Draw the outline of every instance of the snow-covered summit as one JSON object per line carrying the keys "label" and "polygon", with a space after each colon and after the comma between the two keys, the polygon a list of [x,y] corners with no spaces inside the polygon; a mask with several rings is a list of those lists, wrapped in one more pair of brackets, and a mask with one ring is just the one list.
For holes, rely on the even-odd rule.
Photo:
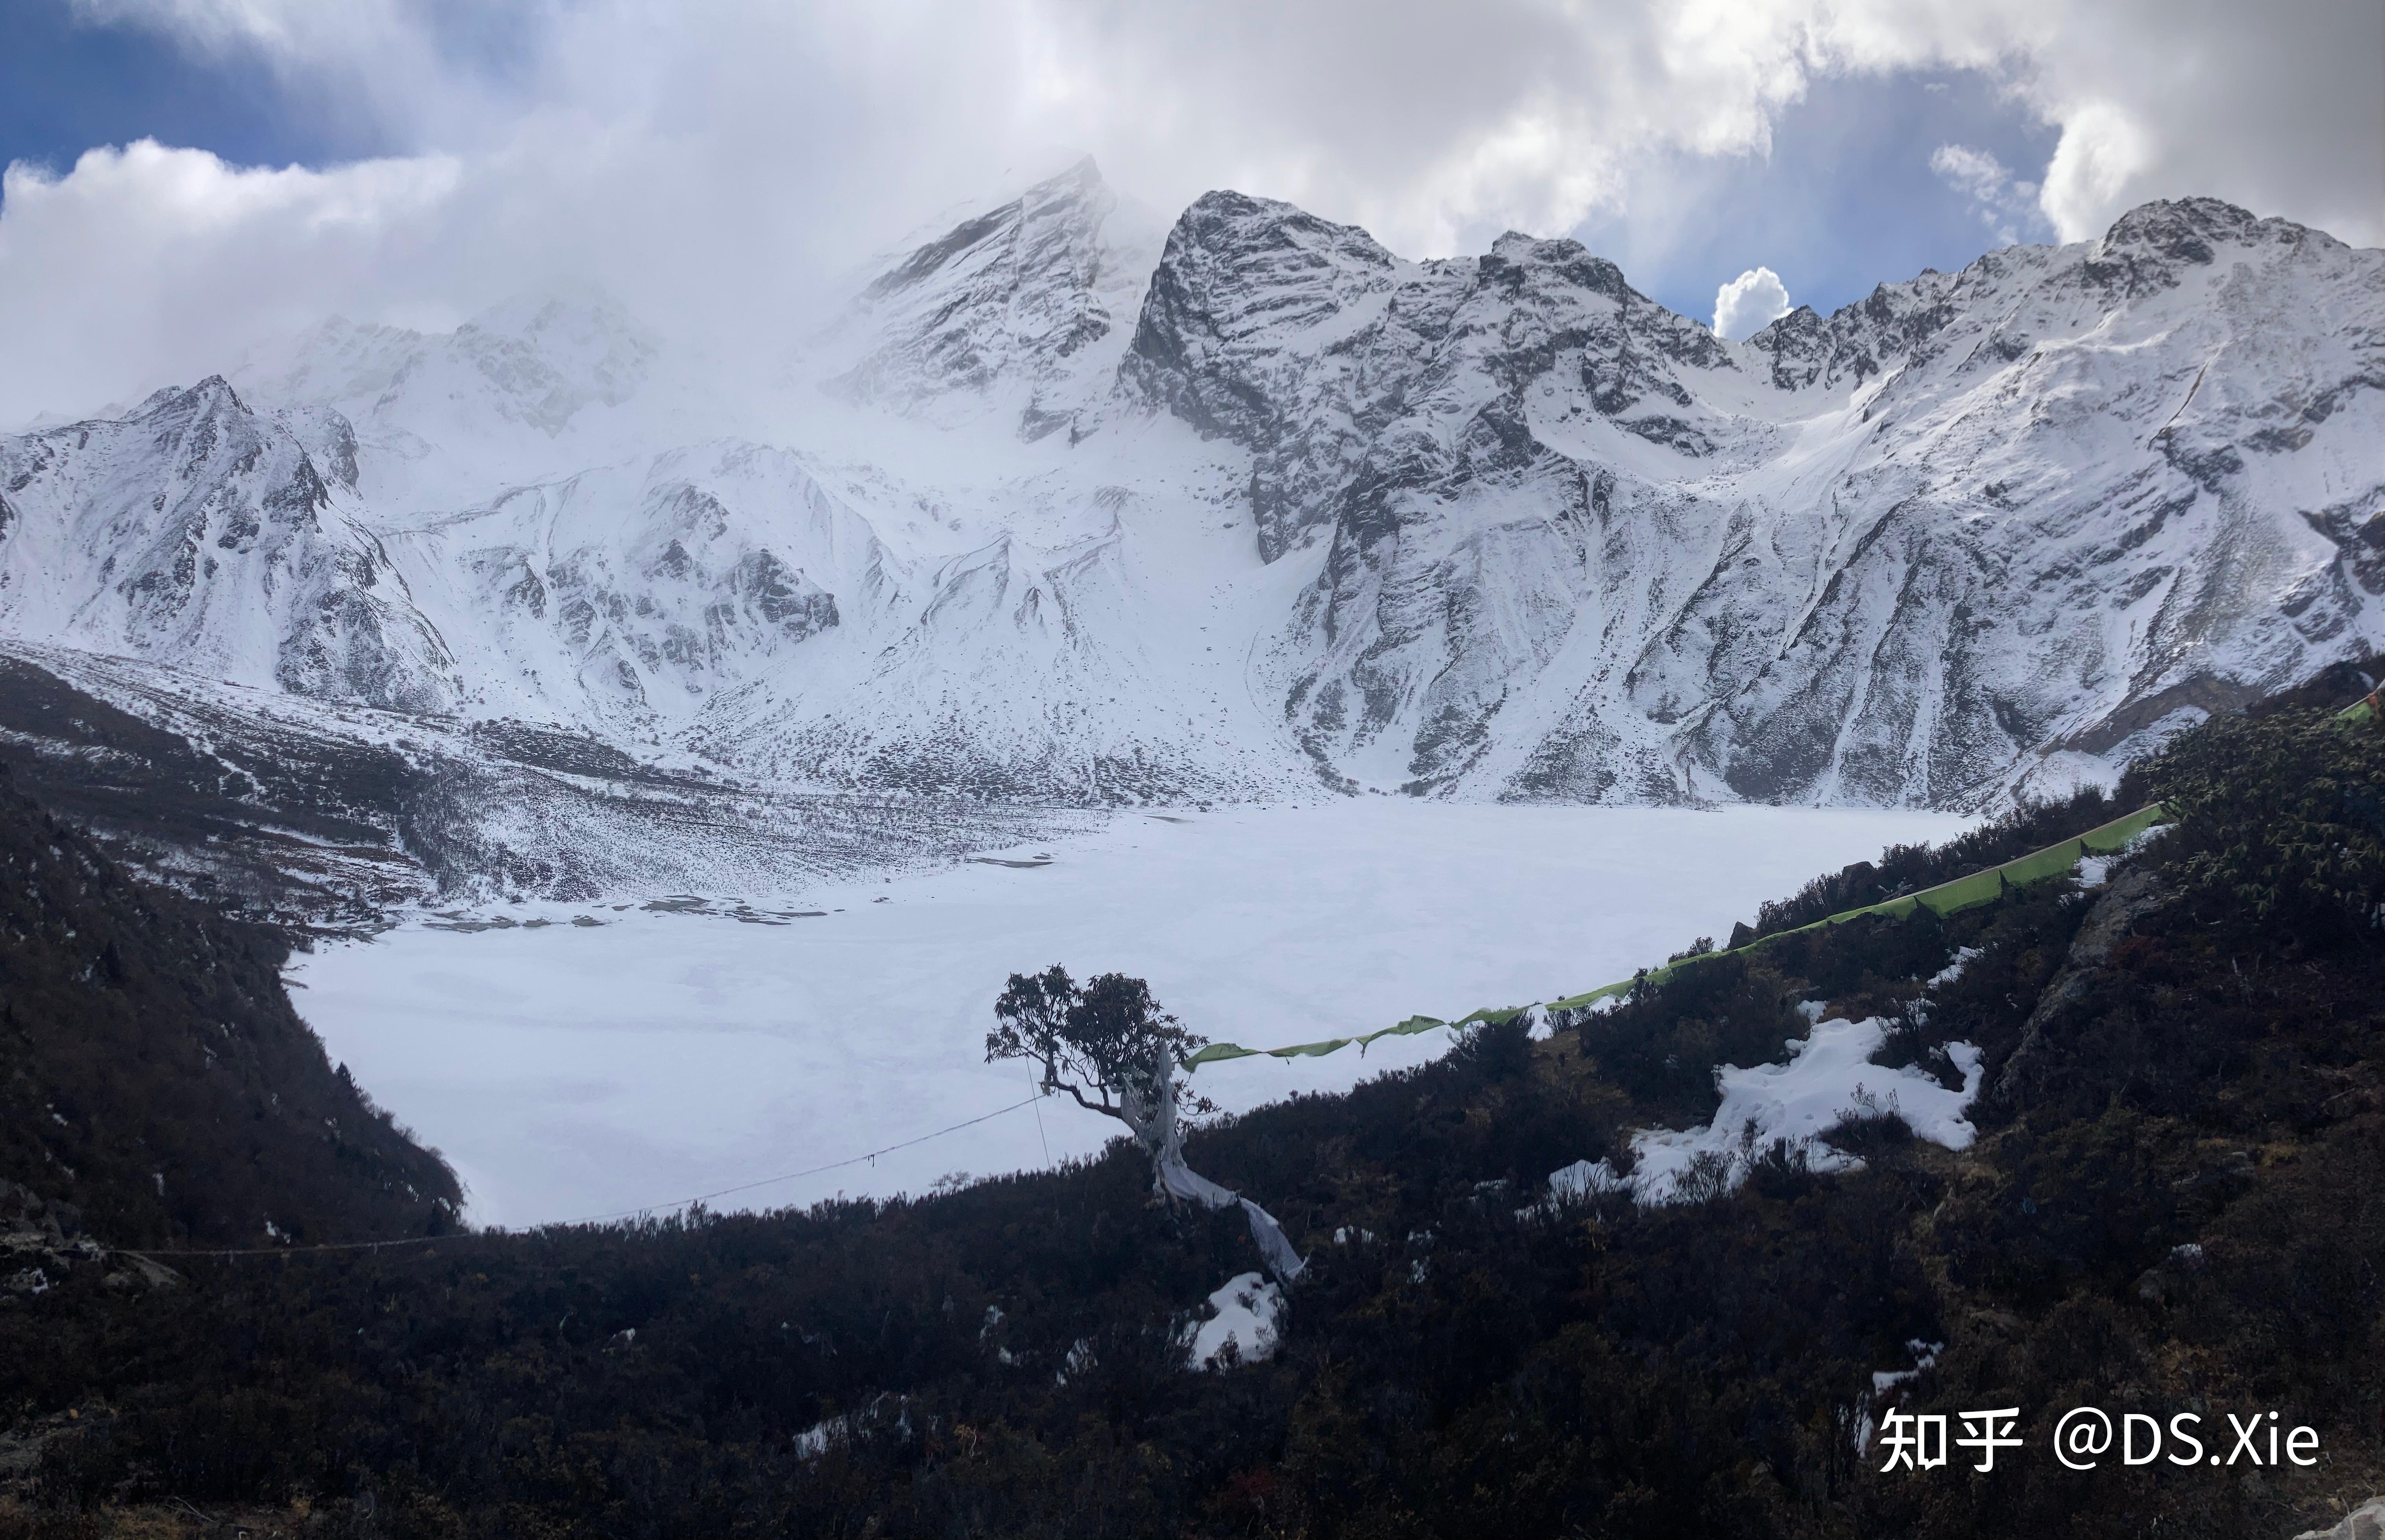
{"label": "snow-covered summit", "polygon": [[[1270,560],[1330,525],[1351,488],[1381,482],[1381,466],[1417,454],[1424,445],[1397,432],[1419,390],[1440,393],[1432,416],[1445,429],[1470,431],[1483,407],[1563,364],[1578,377],[1592,407],[1651,442],[1698,452],[1705,446],[1671,411],[1693,405],[1679,370],[1733,367],[1729,350],[1704,329],[1632,291],[1617,269],[1569,240],[1542,241],[1509,232],[1484,257],[1412,263],[1392,257],[1362,230],[1325,222],[1292,207],[1223,192],[1204,196],[1179,220],[1151,286],[1121,379],[1125,388],[1254,455],[1254,514],[1262,555]],[[1481,421],[1492,434],[1512,437],[1499,423]]]}
{"label": "snow-covered summit", "polygon": [[1826,319],[1802,308],[1737,345],[1644,298],[1575,243],[1505,236],[1484,257],[1414,265],[1287,206],[1213,194],[1180,219],[1149,294],[1123,387],[1252,455],[1252,505],[1265,557],[1321,539],[1328,554],[1272,657],[1295,729],[1311,756],[1361,783],[1485,795],[1974,802],[2035,770],[2058,781],[2174,703],[2242,697],[2380,636],[2372,531],[2385,495],[2379,453],[2385,315],[2379,255],[2204,199],[2135,210],[2097,243],[1993,252],[1962,272],[1892,284]]}
{"label": "snow-covered summit", "polygon": [[852,400],[943,422],[963,421],[991,411],[1011,418],[1019,435],[1033,440],[1068,424],[1114,368],[1157,252],[1160,231],[1135,205],[1119,200],[1090,157],[911,252],[868,284],[825,341],[824,352],[839,363],[826,388]]}
{"label": "snow-covered summit", "polygon": [[313,414],[336,413],[363,446],[363,488],[388,501],[422,504],[470,494],[493,483],[578,469],[626,427],[634,440],[647,437],[631,403],[651,384],[662,349],[659,340],[609,298],[594,292],[566,298],[527,295],[504,303],[443,333],[331,318],[249,360],[236,378],[258,401]]}

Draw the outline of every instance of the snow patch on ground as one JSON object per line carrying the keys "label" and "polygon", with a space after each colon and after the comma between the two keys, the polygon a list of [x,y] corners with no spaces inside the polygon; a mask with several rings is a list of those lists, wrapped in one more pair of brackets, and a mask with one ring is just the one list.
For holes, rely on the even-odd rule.
{"label": "snow patch on ground", "polygon": [[799,1459],[818,1459],[832,1447],[842,1447],[884,1431],[906,1439],[912,1433],[907,1409],[909,1396],[881,1393],[855,1411],[827,1419],[793,1434],[791,1442]]}
{"label": "snow patch on ground", "polygon": [[1982,955],[1982,948],[1962,946],[1957,949],[1948,964],[1926,982],[1926,988],[1934,990],[1953,982],[1959,977],[1970,962]]}
{"label": "snow patch on ground", "polygon": [[2077,864],[2077,881],[2082,889],[2092,890],[2104,885],[2113,869],[2169,832],[2167,825],[2155,825],[2133,835],[2121,849],[2108,856],[2086,856]]}
{"label": "snow patch on ground", "polygon": [[1908,1370],[1874,1371],[1872,1375],[1873,1395],[1882,1396],[1898,1386],[1917,1380],[1923,1372],[1934,1367],[1939,1354],[1945,1349],[1945,1342],[1931,1343],[1919,1339],[1910,1339],[1905,1346],[1914,1359],[1914,1367]]}
{"label": "snow patch on ground", "polygon": [[1860,1021],[1836,1020],[1817,1023],[1809,1038],[1787,1042],[1788,1061],[1745,1069],[1726,1065],[1717,1071],[1723,1103],[1709,1123],[1681,1131],[1642,1130],[1632,1135],[1633,1170],[1628,1177],[1617,1174],[1606,1161],[1578,1162],[1550,1175],[1552,1197],[1561,1201],[1627,1190],[1644,1207],[1683,1200],[1703,1177],[1734,1186],[1744,1178],[1746,1160],[1780,1138],[1805,1153],[1814,1169],[1824,1171],[1858,1170],[1860,1161],[1821,1142],[1820,1135],[1850,1113],[1894,1112],[1919,1136],[1957,1151],[1969,1146],[1976,1132],[1963,1116],[1981,1087],[1984,1055],[1970,1043],[1949,1044],[1946,1053],[1965,1078],[1961,1091],[1950,1091],[1918,1068],[1887,1069],[1869,1061],[1885,1041],[1889,1022],[1882,1017]]}
{"label": "snow patch on ground", "polygon": [[1550,1174],[1549,1183],[1551,1197],[1558,1203],[1577,1203],[1609,1193],[1629,1189],[1630,1181],[1616,1174],[1607,1161],[1579,1160]]}
{"label": "snow patch on ground", "polygon": [[1240,1273],[1207,1297],[1214,1316],[1192,1329],[1187,1365],[1195,1372],[1217,1368],[1230,1343],[1234,1347],[1234,1362],[1252,1363],[1271,1358],[1280,1342],[1279,1321],[1284,1304],[1281,1289],[1256,1271]]}

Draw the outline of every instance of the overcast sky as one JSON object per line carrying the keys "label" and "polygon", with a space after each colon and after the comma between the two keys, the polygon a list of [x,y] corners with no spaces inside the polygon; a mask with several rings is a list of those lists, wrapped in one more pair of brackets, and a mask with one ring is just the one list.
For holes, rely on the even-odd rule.
{"label": "overcast sky", "polygon": [[2144,199],[2208,193],[2371,246],[2385,242],[2385,6],[2377,0],[862,0],[834,5],[758,0],[0,0],[0,424],[43,410],[81,410],[231,366],[248,344],[332,313],[441,326],[523,290],[593,280],[662,329],[755,340],[794,324],[827,279],[1088,152],[1117,187],[1165,216],[1215,186],[1292,200],[1417,257],[1478,252],[1504,229],[1580,236],[1668,306],[1742,332],[1785,302],[1829,308],[1929,265],[1950,269],[2003,243],[2088,238]]}

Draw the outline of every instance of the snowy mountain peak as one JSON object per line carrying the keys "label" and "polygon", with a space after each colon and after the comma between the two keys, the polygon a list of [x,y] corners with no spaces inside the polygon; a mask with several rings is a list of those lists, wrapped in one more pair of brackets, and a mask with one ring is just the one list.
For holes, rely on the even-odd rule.
{"label": "snowy mountain peak", "polygon": [[1146,293],[1121,376],[1129,384],[1208,434],[1251,444],[1268,436],[1268,425],[1295,401],[1311,356],[1324,349],[1309,341],[1317,327],[1332,325],[1369,295],[1387,293],[1401,264],[1363,230],[1327,222],[1291,205],[1216,191],[1196,200],[1175,222]]}
{"label": "snowy mountain peak", "polygon": [[168,412],[181,417],[202,417],[220,414],[245,415],[246,407],[224,375],[210,375],[189,388],[168,387],[153,394],[134,416],[150,417]]}
{"label": "snowy mountain peak", "polygon": [[454,696],[453,661],[341,489],[327,482],[298,438],[278,421],[254,412],[220,375],[184,390],[157,392],[136,413],[117,421],[77,424],[0,442],[0,470],[13,516],[0,531],[0,624],[16,636],[162,660],[235,682],[410,710],[443,708]]}
{"label": "snowy mountain peak", "polygon": [[619,405],[635,394],[650,371],[658,345],[642,327],[609,302],[570,303],[556,299],[522,298],[499,306],[443,334],[331,318],[243,370],[261,397],[279,403],[334,407],[364,427],[429,415],[424,407],[434,395],[555,436],[585,407]]}
{"label": "snowy mountain peak", "polygon": [[869,284],[864,296],[877,300],[934,282],[938,274],[988,257],[1029,269],[1056,263],[1073,268],[1092,258],[1092,238],[1117,201],[1089,156],[1057,176],[1030,187],[1018,198],[961,223],[939,239],[919,247]]}
{"label": "snowy mountain peak", "polygon": [[1249,502],[1265,560],[1323,538],[1329,550],[1277,657],[1294,732],[1314,759],[1356,783],[1513,795],[1966,801],[1990,795],[2024,757],[2095,733],[2219,667],[2269,685],[2385,627],[2361,546],[2384,495],[2375,454],[2339,422],[2326,456],[2267,488],[2232,445],[2308,444],[2345,405],[2379,419],[2378,259],[2208,200],[2138,209],[2093,245],[1992,252],[1958,275],[1921,274],[1826,318],[1801,308],[1737,345],[1654,303],[1575,243],[1504,235],[1483,257],[1403,263],[1364,234],[1281,206],[1227,193],[1196,203],[1172,233],[1122,376],[1125,389],[1250,454]]}
{"label": "snowy mountain peak", "polygon": [[1090,157],[911,252],[867,285],[825,343],[841,366],[826,386],[848,399],[945,422],[964,420],[991,410],[1016,415],[1018,432],[1031,441],[1070,422],[1116,360],[1125,319],[1139,303],[1157,238],[1147,219],[1117,198]]}
{"label": "snowy mountain peak", "polygon": [[2092,247],[2088,258],[2090,265],[2157,258],[2175,264],[2208,265],[2216,259],[2215,246],[2254,244],[2268,238],[2296,244],[2314,233],[2285,219],[2263,219],[2242,208],[2211,197],[2153,201],[2124,213]]}
{"label": "snowy mountain peak", "polygon": [[[1121,377],[1127,392],[1253,454],[1252,503],[1261,556],[1270,561],[1322,535],[1348,508],[1352,493],[1366,497],[1458,447],[1451,436],[1473,423],[1504,446],[1493,457],[1525,450],[1523,388],[1564,374],[1580,404],[1651,442],[1698,452],[1705,440],[1680,414],[1693,400],[1677,376],[1682,369],[1736,370],[1731,351],[1701,327],[1636,293],[1616,267],[1574,242],[1506,234],[1484,257],[1414,263],[1396,258],[1363,231],[1321,220],[1291,206],[1220,192],[1195,202],[1171,233]],[[1421,412],[1417,392],[1430,392],[1438,405]]]}
{"label": "snowy mountain peak", "polygon": [[504,485],[584,464],[597,443],[643,436],[643,424],[624,415],[647,388],[662,353],[658,340],[601,294],[525,297],[501,305],[444,333],[333,318],[252,358],[237,375],[251,398],[294,414],[310,444],[338,436],[323,414],[335,414],[348,426],[359,470],[347,479],[375,497],[418,505],[460,502],[486,496]]}

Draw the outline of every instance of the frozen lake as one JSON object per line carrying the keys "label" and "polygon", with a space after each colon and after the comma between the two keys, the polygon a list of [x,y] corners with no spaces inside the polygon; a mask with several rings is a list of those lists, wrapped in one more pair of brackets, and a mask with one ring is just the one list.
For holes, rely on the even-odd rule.
{"label": "frozen lake", "polygon": [[[1062,963],[1079,979],[1113,969],[1146,977],[1164,1004],[1206,1037],[1264,1046],[1372,1030],[1419,1012],[1444,1018],[1594,988],[1753,915],[1758,903],[1892,843],[1949,837],[1966,820],[1915,811],[1734,808],[1710,810],[1478,807],[1371,798],[1312,808],[1120,815],[1098,833],[998,854],[1036,866],[986,864],[815,890],[756,908],[829,911],[776,924],[627,906],[506,908],[505,917],[549,925],[463,932],[419,924],[293,959],[297,1007],[374,1097],[444,1152],[469,1187],[473,1220],[509,1227],[609,1214],[823,1165],[1021,1102],[1031,1087],[1027,1066],[981,1062],[993,999],[1009,973]],[[750,1188],[715,1206],[772,1208],[834,1196],[919,1191],[945,1172],[999,1173],[1098,1149],[1119,1125],[1049,1099],[864,1164]],[[1236,1110],[1302,1090],[1330,1089],[1446,1051],[1449,1033],[1437,1032],[1316,1060],[1241,1060],[1199,1070],[1199,1089]]]}

